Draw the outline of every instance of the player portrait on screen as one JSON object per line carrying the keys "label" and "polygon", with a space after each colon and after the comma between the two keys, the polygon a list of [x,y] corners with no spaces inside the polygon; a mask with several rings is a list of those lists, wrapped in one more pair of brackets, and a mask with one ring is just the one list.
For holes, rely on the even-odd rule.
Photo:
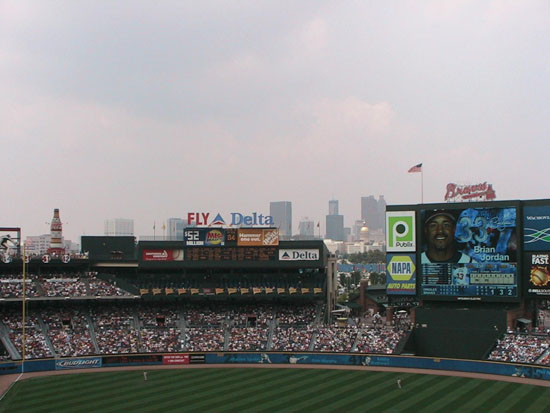
{"label": "player portrait on screen", "polygon": [[423,228],[423,234],[426,245],[426,249],[421,255],[421,264],[440,263],[470,263],[475,261],[472,257],[461,251],[455,236],[457,219],[455,215],[452,211],[444,210],[435,210],[426,212]]}

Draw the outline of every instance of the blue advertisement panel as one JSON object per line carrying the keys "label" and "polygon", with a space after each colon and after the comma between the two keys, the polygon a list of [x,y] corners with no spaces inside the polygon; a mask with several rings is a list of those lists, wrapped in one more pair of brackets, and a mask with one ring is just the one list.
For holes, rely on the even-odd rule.
{"label": "blue advertisement panel", "polygon": [[74,369],[91,368],[98,368],[102,366],[102,361],[101,357],[93,357],[89,358],[65,359],[59,359],[55,361],[55,369],[58,370]]}
{"label": "blue advertisement panel", "polygon": [[386,256],[387,263],[386,274],[386,292],[390,295],[416,295],[416,254],[387,254]]}
{"label": "blue advertisement panel", "polygon": [[518,299],[518,264],[516,207],[488,208],[476,208],[422,210],[420,215],[422,243],[420,291],[423,298],[436,297],[446,297],[458,299],[480,299],[484,298],[501,299]]}
{"label": "blue advertisement panel", "polygon": [[523,210],[524,245],[524,251],[550,251],[550,206],[526,206]]}
{"label": "blue advertisement panel", "polygon": [[186,246],[225,246],[225,230],[221,228],[185,228],[184,231],[184,242]]}

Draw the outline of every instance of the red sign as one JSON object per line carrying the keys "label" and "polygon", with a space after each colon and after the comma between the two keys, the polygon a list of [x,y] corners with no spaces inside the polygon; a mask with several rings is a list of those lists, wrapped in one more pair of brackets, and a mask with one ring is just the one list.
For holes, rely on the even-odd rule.
{"label": "red sign", "polygon": [[471,200],[477,198],[481,198],[485,200],[493,200],[496,198],[496,194],[491,184],[485,182],[480,184],[470,185],[459,185],[452,183],[447,184],[446,188],[445,201],[454,200]]}
{"label": "red sign", "polygon": [[144,249],[142,252],[142,257],[143,261],[183,261],[183,249]]}
{"label": "red sign", "polygon": [[162,364],[165,365],[185,364],[189,364],[189,354],[165,354],[167,355],[163,355]]}

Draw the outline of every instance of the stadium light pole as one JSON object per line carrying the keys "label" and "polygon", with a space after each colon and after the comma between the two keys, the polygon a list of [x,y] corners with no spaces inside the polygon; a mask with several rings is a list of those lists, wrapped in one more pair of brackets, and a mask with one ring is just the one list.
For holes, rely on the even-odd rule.
{"label": "stadium light pole", "polygon": [[26,323],[26,246],[23,244],[22,268],[23,274],[22,299],[22,358],[21,373],[24,373],[24,367],[26,352],[26,331],[25,327]]}

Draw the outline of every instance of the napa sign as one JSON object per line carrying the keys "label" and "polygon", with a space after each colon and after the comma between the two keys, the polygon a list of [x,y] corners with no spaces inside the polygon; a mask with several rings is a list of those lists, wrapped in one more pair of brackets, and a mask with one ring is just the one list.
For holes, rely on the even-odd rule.
{"label": "napa sign", "polygon": [[220,213],[214,215],[209,212],[189,212],[187,215],[187,224],[194,227],[203,226],[234,226],[238,227],[243,226],[274,226],[274,221],[272,216],[254,212],[248,215],[237,212],[231,212],[227,219],[223,217]]}
{"label": "napa sign", "polygon": [[416,258],[414,254],[387,254],[387,272],[387,294],[408,295],[414,295],[416,292],[416,266],[415,264]]}

